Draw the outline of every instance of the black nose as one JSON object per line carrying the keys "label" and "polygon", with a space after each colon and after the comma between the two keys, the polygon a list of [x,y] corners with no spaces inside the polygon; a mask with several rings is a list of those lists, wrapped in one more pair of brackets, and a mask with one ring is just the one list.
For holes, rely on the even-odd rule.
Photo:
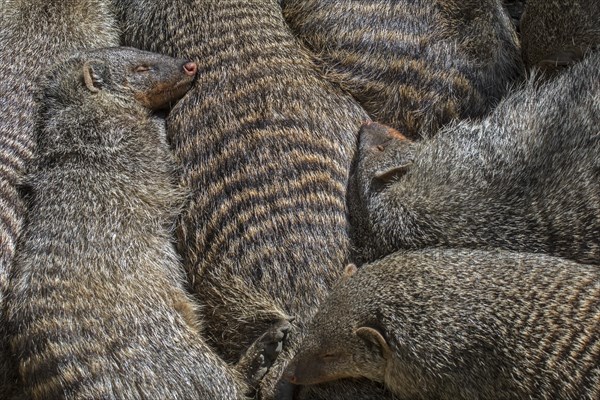
{"label": "black nose", "polygon": [[182,66],[186,75],[193,76],[197,73],[197,67],[196,63],[192,62],[188,62]]}

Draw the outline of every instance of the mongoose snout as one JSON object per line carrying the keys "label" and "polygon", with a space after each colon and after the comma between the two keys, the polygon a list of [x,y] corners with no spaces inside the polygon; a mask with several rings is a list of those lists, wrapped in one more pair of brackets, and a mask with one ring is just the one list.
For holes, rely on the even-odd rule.
{"label": "mongoose snout", "polygon": [[155,111],[169,108],[187,92],[191,89],[197,70],[197,65],[193,62],[131,48],[124,47],[102,49],[87,53],[84,58],[76,62],[82,72],[81,84],[94,94],[107,91],[113,96],[127,102],[133,97],[146,108]]}
{"label": "mongoose snout", "polygon": [[[370,182],[364,182],[370,186],[369,192],[376,191],[382,188],[386,185],[398,179],[406,173],[412,163],[412,149],[414,142],[408,139],[401,133],[395,129],[383,124],[377,123],[365,123],[361,128],[359,134],[359,154],[362,154],[361,159],[367,159],[367,165],[363,165],[363,170],[372,171]],[[368,152],[368,157],[363,155]],[[395,160],[391,164],[389,160]],[[392,158],[389,154],[393,154]]]}
{"label": "mongoose snout", "polygon": [[368,147],[372,147],[380,151],[384,149],[386,145],[395,140],[408,140],[402,133],[386,125],[374,122],[365,122],[361,128],[359,134],[361,146]]}
{"label": "mongoose snout", "polygon": [[[130,63],[126,63],[121,80],[127,88],[133,92],[135,98],[147,108],[154,110],[169,109],[190,90],[197,73],[197,64],[193,61],[172,58],[149,52],[142,52],[136,51],[136,55]],[[133,51],[132,49],[123,49],[124,54]]]}
{"label": "mongoose snout", "polygon": [[196,63],[192,62],[187,62],[183,67],[185,73],[190,76],[195,76],[197,72],[197,67]]}

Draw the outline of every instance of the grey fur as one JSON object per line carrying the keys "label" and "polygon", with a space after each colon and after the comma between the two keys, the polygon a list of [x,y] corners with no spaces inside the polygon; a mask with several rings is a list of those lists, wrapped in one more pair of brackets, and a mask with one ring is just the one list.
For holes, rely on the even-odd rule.
{"label": "grey fur", "polygon": [[238,377],[203,342],[193,303],[183,289],[184,272],[171,240],[176,217],[184,198],[174,183],[173,164],[166,141],[164,121],[154,116],[148,107],[159,108],[180,98],[192,85],[193,74],[184,72],[185,61],[133,49],[111,48],[78,54],[55,66],[46,76],[36,137],[39,150],[34,169],[28,178],[29,216],[17,253],[9,300],[9,318],[12,350],[19,355],[19,373],[31,399],[242,399],[243,388]]}
{"label": "grey fur", "polygon": [[1,0],[0,6],[0,102],[2,113],[0,120],[0,398],[7,399],[15,388],[16,380],[12,358],[7,353],[4,329],[6,324],[5,311],[5,297],[16,246],[24,223],[25,207],[18,189],[35,151],[33,128],[37,111],[36,95],[39,79],[55,61],[76,50],[118,45],[118,35],[113,14],[109,11],[108,2],[103,0]]}
{"label": "grey fur", "polygon": [[[277,0],[194,0],[116,0],[123,23],[125,44],[197,61],[200,67],[196,85],[172,111],[167,121],[167,131],[177,159],[182,166],[181,183],[190,190],[190,200],[184,209],[178,232],[179,248],[201,307],[207,337],[223,357],[231,363],[237,363],[257,338],[291,316],[295,318],[282,352],[262,382],[258,394],[264,399],[284,397],[277,387],[281,372],[293,354],[306,324],[341,273],[341,267],[349,255],[348,223],[346,214],[345,191],[359,126],[368,116],[353,99],[321,76],[308,53],[292,35],[285,23]],[[343,391],[333,394],[343,400]]]}
{"label": "grey fur", "polygon": [[292,29],[315,53],[327,77],[338,83],[356,98],[374,120],[392,126],[411,138],[429,137],[436,133],[441,126],[453,120],[484,115],[505,95],[509,86],[523,72],[516,33],[500,0],[381,0],[360,2],[353,0],[283,0],[284,14]]}
{"label": "grey fur", "polygon": [[523,59],[529,68],[537,67],[549,73],[553,73],[582,59],[588,51],[600,48],[600,2],[596,0],[528,0],[522,19],[522,47]]}
{"label": "grey fur", "polygon": [[591,400],[600,398],[600,270],[597,266],[581,264],[545,255],[508,252],[453,249],[428,249],[415,252],[396,253],[364,267],[352,276],[345,277],[324,303],[313,320],[299,352],[291,363],[286,374],[289,379],[304,384],[343,377],[364,377],[383,383],[403,399],[478,399],[482,400],[535,399]]}
{"label": "grey fur", "polygon": [[431,140],[417,143],[393,138],[384,127],[374,124],[363,127],[358,159],[349,190],[349,205],[352,219],[353,235],[361,261],[370,261],[404,248],[419,248],[433,246],[464,247],[496,247],[510,250],[547,253],[587,263],[600,264],[600,126],[600,53],[596,52],[554,80],[542,85],[531,82],[502,101],[492,114],[481,122],[464,121],[447,128]]}

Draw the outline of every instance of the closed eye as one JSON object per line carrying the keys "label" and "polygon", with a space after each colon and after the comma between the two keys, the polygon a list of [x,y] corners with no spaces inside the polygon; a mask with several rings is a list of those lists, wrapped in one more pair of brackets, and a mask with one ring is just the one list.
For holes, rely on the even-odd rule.
{"label": "closed eye", "polygon": [[330,360],[328,361],[338,358],[338,354],[334,353],[327,353],[320,356],[325,360]]}
{"label": "closed eye", "polygon": [[148,66],[142,65],[135,67],[135,72],[140,73],[149,71],[152,69]]}

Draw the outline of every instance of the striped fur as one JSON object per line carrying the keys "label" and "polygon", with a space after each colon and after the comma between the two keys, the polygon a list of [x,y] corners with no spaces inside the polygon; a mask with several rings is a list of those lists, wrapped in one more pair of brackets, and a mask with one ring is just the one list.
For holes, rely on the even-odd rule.
{"label": "striped fur", "polygon": [[[31,400],[64,399],[211,399],[233,400],[242,398],[240,380],[206,345],[200,334],[193,303],[184,290],[185,275],[171,239],[173,227],[183,199],[173,180],[173,160],[166,142],[164,122],[135,100],[137,93],[151,95],[156,88],[176,88],[181,82],[191,87],[192,78],[183,73],[183,61],[132,49],[113,48],[79,54],[58,65],[48,74],[40,109],[40,127],[36,131],[38,150],[35,167],[27,179],[30,193],[28,222],[18,248],[9,297],[9,318],[12,350],[19,355],[19,372]],[[95,68],[91,76],[99,76],[99,93],[89,91],[81,73],[91,65]],[[152,67],[149,71],[136,73],[139,65]]]}
{"label": "striped fur", "polygon": [[[480,122],[464,121],[449,127],[430,140],[413,143],[391,139],[379,149],[367,142],[377,133],[366,128],[362,135],[357,165],[349,191],[353,236],[365,261],[373,260],[401,249],[435,246],[462,247],[495,247],[509,250],[551,254],[590,264],[600,264],[600,120],[600,51],[595,53],[554,80],[542,85],[531,82],[502,101],[489,117]],[[383,186],[375,187],[376,175],[389,170],[392,176]]]}
{"label": "striped fur", "polygon": [[[486,251],[454,249],[429,249],[416,252],[396,253],[366,266],[337,285],[312,322],[300,351],[290,365],[289,379],[306,383],[330,377],[361,376],[383,382],[402,399],[477,400],[524,400],[535,399],[594,400],[600,398],[600,269],[593,265],[585,265],[545,255],[499,251]],[[331,354],[328,360],[322,354]]]}
{"label": "striped fur", "polygon": [[339,83],[357,99],[374,120],[390,125],[412,138],[432,136],[444,124],[454,119],[482,116],[505,94],[510,83],[520,75],[522,69],[515,31],[500,0],[417,0],[381,1],[282,0],[284,14],[292,29],[316,54],[328,78]]}
{"label": "striped fur", "polygon": [[522,20],[522,52],[525,65],[529,68],[537,67],[548,73],[553,73],[582,59],[587,52],[593,49],[600,49],[600,2],[596,0],[528,0]]}
{"label": "striped fur", "polygon": [[368,116],[347,94],[321,78],[309,56],[289,31],[276,0],[146,1],[117,1],[122,10],[125,44],[194,60],[200,65],[195,87],[172,111],[167,122],[168,135],[182,169],[181,182],[192,194],[180,220],[179,246],[201,306],[207,337],[228,361],[235,362],[250,344],[276,321],[293,315],[295,328],[290,332],[286,347],[260,388],[262,398],[272,398],[275,384],[306,324],[339,275],[349,252],[348,225],[346,215],[345,192],[358,126]]}
{"label": "striped fur", "polygon": [[15,379],[11,365],[1,350],[6,344],[2,330],[5,325],[4,306],[9,274],[11,270],[17,242],[24,223],[24,205],[18,189],[35,150],[33,135],[34,118],[37,108],[35,97],[38,79],[54,61],[61,58],[65,54],[78,49],[101,47],[118,44],[118,34],[115,28],[114,17],[109,10],[106,0],[2,0],[0,5],[0,101],[2,112],[0,119],[0,307],[0,398],[8,398]]}

